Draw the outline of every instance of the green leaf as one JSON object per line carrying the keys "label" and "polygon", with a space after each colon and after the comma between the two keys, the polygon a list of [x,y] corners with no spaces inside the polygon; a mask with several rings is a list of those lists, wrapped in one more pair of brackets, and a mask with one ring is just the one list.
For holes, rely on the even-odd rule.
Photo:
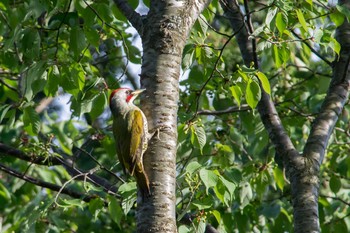
{"label": "green leaf", "polygon": [[61,206],[68,207],[70,208],[75,206],[76,207],[80,207],[78,208],[83,209],[85,206],[83,201],[79,199],[61,199],[62,203],[60,203]]}
{"label": "green leaf", "polygon": [[92,199],[89,203],[89,210],[94,217],[95,222],[96,221],[99,214],[103,208],[104,204],[102,200],[99,198],[94,198],[96,199]]}
{"label": "green leaf", "polygon": [[33,96],[43,89],[43,87],[45,84],[46,75],[44,74],[46,67],[46,65],[44,61],[40,61],[40,62],[33,63],[33,64],[28,70],[26,76],[23,80],[24,84],[22,88],[24,88],[23,92],[25,97],[27,100],[31,100]]}
{"label": "green leaf", "polygon": [[280,33],[281,36],[286,28],[288,21],[287,15],[286,17],[282,12],[278,12],[276,16],[276,26],[278,30]]}
{"label": "green leaf", "polygon": [[23,31],[22,45],[23,47],[23,56],[26,60],[31,61],[38,59],[40,54],[40,46],[41,40],[37,29],[29,28],[28,28]]}
{"label": "green leaf", "polygon": [[278,8],[269,8],[268,12],[266,16],[265,22],[268,28],[272,27],[271,26],[271,23],[272,21],[275,17],[278,11]]}
{"label": "green leaf", "polygon": [[0,114],[1,112],[0,117],[0,124],[4,118],[11,107],[11,105],[3,104],[5,105],[0,106]]}
{"label": "green leaf", "polygon": [[214,209],[212,212],[212,213],[217,221],[218,224],[220,224],[221,220],[221,216],[220,212]]}
{"label": "green leaf", "polygon": [[277,69],[278,68],[283,64],[283,62],[280,55],[280,47],[276,45],[273,45],[273,58]]}
{"label": "green leaf", "polygon": [[258,83],[253,80],[250,80],[252,81],[248,82],[246,90],[246,100],[248,105],[253,109],[256,107],[261,97],[261,91],[259,86]]}
{"label": "green leaf", "polygon": [[341,13],[346,17],[347,17],[348,21],[350,18],[350,9],[347,8],[345,4],[343,5],[337,4],[336,6],[337,10]]}
{"label": "green leaf", "polygon": [[343,23],[345,18],[344,14],[343,14],[337,10],[336,10],[330,14],[330,18],[333,23],[338,27],[342,25]]}
{"label": "green leaf", "polygon": [[192,231],[185,225],[180,225],[178,229],[178,233],[191,233]]}
{"label": "green leaf", "polygon": [[48,74],[48,79],[46,84],[44,88],[44,92],[46,96],[55,96],[57,92],[59,87],[60,77],[60,73],[57,65],[52,65],[54,66],[49,67]]}
{"label": "green leaf", "polygon": [[108,196],[109,205],[108,206],[108,210],[111,217],[114,222],[117,223],[118,226],[121,230],[121,221],[123,214],[122,208],[121,207],[118,203],[115,197],[111,196]]}
{"label": "green leaf", "polygon": [[85,74],[83,69],[81,65],[76,63],[71,65],[69,70],[65,69],[64,71],[63,69],[63,75],[62,75],[60,80],[60,84],[64,90],[65,91],[73,95],[74,98],[80,102],[81,98],[79,98],[80,91],[82,91],[84,87],[85,83]]}
{"label": "green leaf", "polygon": [[237,101],[239,107],[241,104],[241,99],[243,94],[241,89],[238,85],[234,85],[229,88],[231,91],[231,93],[235,100]]}
{"label": "green leaf", "polygon": [[191,128],[192,133],[191,136],[191,140],[192,144],[200,149],[201,153],[203,152],[203,147],[204,147],[207,140],[204,128],[201,126],[196,125],[198,124],[193,124]]}
{"label": "green leaf", "polygon": [[186,167],[186,172],[187,172],[191,175],[200,168],[203,166],[196,161],[191,161]]}
{"label": "green leaf", "polygon": [[241,184],[240,195],[240,204],[241,204],[240,208],[242,209],[249,204],[253,197],[253,192],[251,186],[248,182],[245,182]]}
{"label": "green leaf", "polygon": [[200,178],[206,187],[206,191],[208,195],[208,189],[215,186],[217,183],[219,179],[219,178],[215,173],[214,171],[205,169],[206,168],[202,168],[199,173],[200,177]]}
{"label": "green leaf", "polygon": [[4,185],[0,182],[0,196],[4,197],[6,200],[10,201],[11,199],[11,194]]}
{"label": "green leaf", "polygon": [[338,193],[341,188],[341,182],[340,178],[336,176],[332,176],[330,179],[329,183],[330,187],[330,189],[333,191],[331,192]]}
{"label": "green leaf", "polygon": [[339,219],[335,225],[334,223],[334,231],[332,232],[349,232],[349,229],[347,224],[346,223],[345,219]]}
{"label": "green leaf", "polygon": [[193,200],[191,204],[197,207],[199,209],[197,210],[207,209],[211,208],[213,204],[212,200],[208,198],[204,199],[204,201],[200,200],[202,201],[198,200]]}
{"label": "green leaf", "polygon": [[201,46],[196,46],[195,51],[195,56],[197,61],[199,65],[203,64],[202,55],[202,50]]}
{"label": "green leaf", "polygon": [[222,176],[220,175],[219,177],[223,184],[226,188],[227,190],[230,194],[230,200],[232,201],[234,197],[234,192],[236,188],[236,186],[233,182],[229,181]]}
{"label": "green leaf", "polygon": [[24,128],[27,132],[30,135],[34,136],[38,134],[40,127],[40,120],[39,116],[36,112],[32,107],[28,107],[23,110],[23,118]]}
{"label": "green leaf", "polygon": [[107,102],[107,92],[100,92],[95,96],[97,97],[93,98],[92,103],[93,108],[89,112],[92,118],[92,120],[94,120],[103,113],[104,109],[106,108]]}
{"label": "green leaf", "polygon": [[[184,52],[184,54],[182,62],[182,68],[185,70],[189,69],[193,63],[194,59],[195,49],[194,51],[193,45],[186,45]],[[187,47],[190,46],[190,49],[186,51],[186,47]]]}
{"label": "green leaf", "polygon": [[127,215],[132,207],[133,207],[137,197],[136,196],[136,182],[129,182],[121,185],[118,189],[118,191],[121,195],[123,199],[122,200],[122,208],[125,216],[126,215]]}
{"label": "green leaf", "polygon": [[89,43],[93,46],[98,47],[100,43],[100,36],[98,32],[93,28],[89,27],[84,27],[84,30],[86,38],[88,42]]}
{"label": "green leaf", "polygon": [[72,28],[70,32],[70,50],[73,51],[74,59],[77,60],[80,58],[81,53],[86,46],[86,41],[84,31],[78,26],[76,26]]}
{"label": "green leaf", "polygon": [[206,228],[206,224],[204,220],[202,218],[199,222],[199,224],[198,224],[196,233],[204,233]]}
{"label": "green leaf", "polygon": [[271,91],[270,84],[268,79],[265,75],[264,73],[258,71],[257,74],[258,77],[262,85],[263,89],[267,94],[271,95]]}
{"label": "green leaf", "polygon": [[275,167],[273,171],[274,179],[276,183],[278,188],[281,190],[283,190],[285,183],[283,172],[277,167]]}
{"label": "green leaf", "polygon": [[333,38],[330,38],[329,46],[339,57],[340,53],[341,47],[338,41],[332,37]]}
{"label": "green leaf", "polygon": [[243,65],[239,67],[240,69],[240,73],[243,72],[245,74],[253,74],[257,71],[256,70],[255,68],[250,68],[245,65]]}
{"label": "green leaf", "polygon": [[302,9],[297,9],[296,11],[298,20],[302,27],[305,31],[306,32],[308,32],[308,28],[307,23],[301,10]]}
{"label": "green leaf", "polygon": [[208,23],[205,17],[199,17],[198,19],[198,23],[199,23],[202,35],[205,36],[207,32],[208,27]]}
{"label": "green leaf", "polygon": [[110,23],[113,22],[114,18],[113,11],[112,13],[111,7],[104,3],[100,3],[98,4],[94,4],[94,7],[99,14],[102,19],[106,22]]}
{"label": "green leaf", "polygon": [[221,202],[228,206],[229,206],[229,204],[230,198],[226,198],[225,196],[226,196],[225,194],[227,193],[226,189],[220,180],[219,181],[216,185],[215,185],[213,189],[216,196]]}

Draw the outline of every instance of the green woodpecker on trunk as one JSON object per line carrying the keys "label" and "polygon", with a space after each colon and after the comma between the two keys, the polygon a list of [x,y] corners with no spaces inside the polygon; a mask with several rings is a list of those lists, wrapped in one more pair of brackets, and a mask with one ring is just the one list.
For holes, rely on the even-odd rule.
{"label": "green woodpecker on trunk", "polygon": [[127,171],[136,178],[137,185],[143,196],[148,196],[151,194],[150,190],[148,177],[144,170],[143,161],[143,154],[147,149],[149,137],[147,120],[143,112],[138,107],[133,104],[134,99],[145,89],[142,89],[133,91],[128,88],[120,88],[113,91],[110,96],[110,107],[113,118],[113,132],[116,144],[117,155],[125,173]]}

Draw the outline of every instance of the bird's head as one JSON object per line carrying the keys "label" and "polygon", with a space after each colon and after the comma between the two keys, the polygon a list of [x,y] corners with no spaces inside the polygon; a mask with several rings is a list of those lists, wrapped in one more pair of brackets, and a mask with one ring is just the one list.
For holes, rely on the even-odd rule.
{"label": "bird's head", "polygon": [[146,89],[142,89],[136,90],[134,91],[128,88],[120,88],[115,90],[111,93],[109,100],[110,104],[110,107],[113,113],[118,112],[116,113],[121,113],[125,111],[127,111],[134,106],[133,102],[136,97]]}

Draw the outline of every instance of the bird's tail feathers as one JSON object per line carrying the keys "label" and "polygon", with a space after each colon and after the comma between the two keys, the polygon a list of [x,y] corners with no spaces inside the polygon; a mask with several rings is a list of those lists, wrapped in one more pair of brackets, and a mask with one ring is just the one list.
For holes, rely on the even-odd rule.
{"label": "bird's tail feathers", "polygon": [[151,196],[151,193],[149,184],[149,180],[147,175],[144,170],[142,171],[140,171],[137,169],[134,170],[134,175],[136,179],[139,190],[144,198],[145,197]]}

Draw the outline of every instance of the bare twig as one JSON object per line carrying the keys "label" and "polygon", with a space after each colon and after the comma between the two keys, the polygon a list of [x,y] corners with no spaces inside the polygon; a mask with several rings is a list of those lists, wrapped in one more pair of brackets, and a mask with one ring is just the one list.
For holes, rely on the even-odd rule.
{"label": "bare twig", "polygon": [[246,110],[252,109],[246,104],[244,104],[239,107],[235,106],[233,106],[223,110],[214,111],[208,110],[200,110],[196,113],[199,115],[222,115],[237,112],[248,111]]}
{"label": "bare twig", "polygon": [[125,183],[125,181],[119,176],[118,176],[114,173],[102,165],[95,157],[85,150],[80,148],[77,148],[77,149],[90,157],[100,168],[108,173],[119,180],[123,183]]}

